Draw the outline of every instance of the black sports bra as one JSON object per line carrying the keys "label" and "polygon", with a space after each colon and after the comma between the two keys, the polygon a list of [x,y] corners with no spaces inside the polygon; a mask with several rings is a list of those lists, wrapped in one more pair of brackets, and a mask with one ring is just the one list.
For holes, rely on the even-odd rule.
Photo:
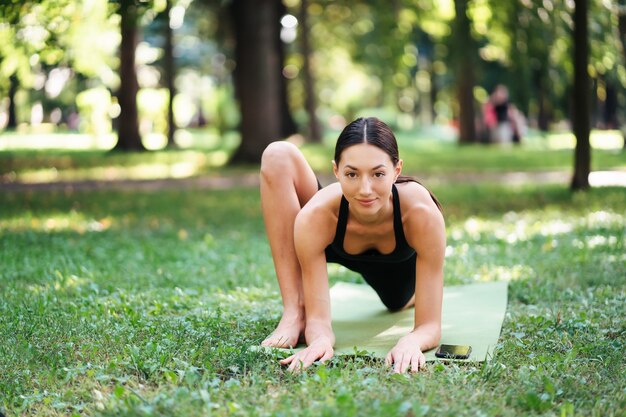
{"label": "black sports bra", "polygon": [[394,214],[394,232],[396,245],[393,251],[388,254],[381,254],[377,249],[370,249],[358,254],[350,254],[345,251],[343,246],[348,218],[349,212],[349,204],[343,195],[342,197],[338,217],[335,237],[333,241],[329,246],[337,256],[343,259],[366,262],[373,262],[396,263],[406,261],[415,255],[415,250],[410,246],[406,240],[403,228],[399,196],[395,183],[392,188]]}

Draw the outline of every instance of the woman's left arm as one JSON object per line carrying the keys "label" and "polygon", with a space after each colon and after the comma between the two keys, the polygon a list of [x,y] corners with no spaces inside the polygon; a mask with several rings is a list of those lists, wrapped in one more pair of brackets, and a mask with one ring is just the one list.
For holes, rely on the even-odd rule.
{"label": "woman's left arm", "polygon": [[[393,366],[393,372],[402,373],[408,371],[415,372],[426,362],[423,352],[437,346],[441,336],[441,317],[443,290],[443,270],[446,242],[444,218],[435,204],[419,203],[411,206],[407,213],[405,224],[405,234],[409,245],[415,249],[417,253],[416,267],[415,304],[415,325],[413,331],[401,338],[395,346],[388,354],[386,358],[386,363]],[[431,202],[429,194],[427,201]]]}

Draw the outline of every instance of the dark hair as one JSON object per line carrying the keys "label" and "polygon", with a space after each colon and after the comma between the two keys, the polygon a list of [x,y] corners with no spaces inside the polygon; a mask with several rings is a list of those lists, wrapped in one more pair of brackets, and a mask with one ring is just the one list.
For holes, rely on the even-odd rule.
{"label": "dark hair", "polygon": [[336,145],[334,159],[338,165],[341,155],[346,148],[358,144],[364,143],[373,145],[381,149],[387,153],[395,166],[399,160],[399,155],[397,143],[395,136],[389,127],[382,121],[374,117],[367,118],[358,118],[345,127],[339,136]]}
{"label": "dark hair", "polygon": [[[334,161],[338,166],[342,154],[345,149],[351,146],[364,143],[375,146],[387,153],[391,159],[395,167],[400,160],[396,137],[389,126],[377,118],[372,117],[366,118],[358,118],[349,124],[343,129],[338,138],[335,146]],[[422,185],[415,177],[401,175],[396,179],[395,183],[415,182]],[[439,209],[443,210],[436,197],[429,191],[431,197]]]}

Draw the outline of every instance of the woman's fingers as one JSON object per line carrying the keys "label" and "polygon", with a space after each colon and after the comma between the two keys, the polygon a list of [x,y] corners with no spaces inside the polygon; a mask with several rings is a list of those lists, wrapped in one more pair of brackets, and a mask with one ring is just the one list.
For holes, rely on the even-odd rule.
{"label": "woman's fingers", "polygon": [[[280,361],[280,365],[289,365],[288,370],[293,372],[305,369],[309,367],[316,361],[322,363],[332,358],[334,353],[332,350],[327,350],[321,351],[315,350],[305,349]],[[419,371],[425,364],[425,358],[424,354],[420,352],[411,354],[403,353],[395,353],[392,351],[387,354],[385,358],[385,365],[393,368],[393,373],[404,373],[408,371],[414,373]]]}
{"label": "woman's fingers", "polygon": [[391,351],[386,355],[385,360],[385,365],[389,367],[391,367],[392,366],[394,361],[393,360],[393,355]]}
{"label": "woman's fingers", "polygon": [[305,369],[312,365],[316,361],[324,362],[332,358],[334,353],[332,348],[328,349],[323,349],[309,347],[279,362],[282,365],[289,365],[288,371],[297,371]]}
{"label": "woman's fingers", "polygon": [[392,349],[385,358],[385,364],[390,367],[393,367],[393,371],[394,373],[417,372],[425,365],[425,356],[420,352],[394,352]]}
{"label": "woman's fingers", "polygon": [[411,355],[409,354],[404,353],[400,356],[399,360],[396,361],[394,365],[394,372],[397,373],[405,373],[411,362]]}
{"label": "woman's fingers", "polygon": [[418,354],[420,355],[416,355],[411,358],[411,372],[415,373],[419,371],[419,369],[423,366],[425,362],[425,358],[423,354]]}
{"label": "woman's fingers", "polygon": [[282,365],[286,365],[292,362],[295,356],[296,355],[292,355],[288,357],[279,361],[280,364]]}
{"label": "woman's fingers", "polygon": [[323,357],[319,360],[321,363],[325,362],[333,357],[334,352],[332,350],[330,351],[326,351],[326,352]]}
{"label": "woman's fingers", "polygon": [[307,353],[301,357],[297,357],[293,360],[288,368],[288,370],[292,372],[304,370],[310,366],[317,360],[316,355],[312,355]]}

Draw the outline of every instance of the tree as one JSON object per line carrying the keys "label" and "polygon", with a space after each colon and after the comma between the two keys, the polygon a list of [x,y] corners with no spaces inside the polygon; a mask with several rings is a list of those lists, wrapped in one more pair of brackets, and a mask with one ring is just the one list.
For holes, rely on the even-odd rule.
{"label": "tree", "polygon": [[9,87],[7,96],[9,101],[8,110],[8,114],[7,129],[16,129],[18,124],[17,119],[17,112],[16,108],[15,99],[19,85],[17,76],[13,74],[9,78]]}
{"label": "tree", "polygon": [[27,45],[21,45],[16,36],[17,28],[19,27],[21,19],[27,7],[25,4],[10,3],[0,6],[0,15],[8,25],[0,25],[0,75],[5,76],[8,81],[8,86],[0,85],[4,91],[6,88],[6,95],[8,99],[8,115],[7,128],[11,129],[15,129],[18,123],[15,99],[20,83],[20,78],[18,74],[24,77],[29,67]]}
{"label": "tree", "polygon": [[459,132],[459,143],[470,143],[478,141],[475,125],[475,110],[473,90],[475,83],[474,69],[476,52],[476,47],[472,37],[471,28],[471,22],[467,13],[468,0],[455,0],[455,8],[456,14],[454,19],[453,36],[453,40],[455,47],[454,56],[455,60],[456,90],[458,106]]}
{"label": "tree", "polygon": [[576,140],[574,163],[574,172],[571,184],[571,190],[584,190],[589,188],[589,176],[591,164],[591,153],[589,137],[590,129],[590,79],[588,71],[589,51],[588,28],[588,0],[575,0],[573,41],[574,45],[574,81],[572,99],[573,112],[572,117],[573,129]]}
{"label": "tree", "polygon": [[259,163],[263,151],[268,144],[283,137],[284,105],[282,70],[282,53],[280,49],[280,16],[281,5],[280,0],[233,0],[230,9],[234,26],[235,38],[235,55],[236,67],[234,72],[235,92],[240,106],[241,120],[241,144],[231,159],[231,163]]}
{"label": "tree", "polygon": [[317,104],[311,60],[312,53],[309,36],[308,11],[307,13],[308,0],[301,0],[300,7],[300,38],[303,58],[302,69],[304,88],[305,104],[305,109],[308,115],[308,132],[307,139],[313,142],[321,142],[322,138],[321,129],[316,113]]}
{"label": "tree", "polygon": [[[51,31],[49,22],[54,18],[51,5],[46,1],[19,1],[5,3],[0,5],[0,15],[6,24],[0,26],[0,80],[6,79],[8,83],[0,82],[0,91],[5,92],[8,99],[8,113],[7,128],[12,129],[16,128],[18,123],[17,109],[15,98],[19,89],[32,87],[33,73],[38,72],[43,64],[49,66],[57,64],[59,60],[58,34]],[[59,2],[56,6],[63,10],[65,3]],[[25,36],[30,32],[35,34],[31,36]]]}
{"label": "tree", "polygon": [[176,68],[174,57],[174,41],[171,11],[172,13],[172,0],[166,0],[166,6],[164,11],[162,12],[164,20],[164,33],[165,37],[164,48],[164,71],[165,84],[168,91],[167,122],[167,147],[175,147],[174,135],[177,129],[173,109],[173,104],[176,92],[175,84]]}
{"label": "tree", "polygon": [[[626,0],[620,0],[616,8],[618,20],[618,30],[620,41],[622,47],[623,63],[626,67]],[[623,148],[626,149],[626,126],[622,126],[622,134],[624,139]],[[626,121],[622,118],[621,122],[626,124]]]}
{"label": "tree", "polygon": [[118,131],[118,141],[114,148],[116,150],[145,150],[139,130],[137,95],[139,88],[135,63],[135,54],[139,36],[139,22],[140,12],[139,7],[134,0],[120,0],[118,12],[121,18],[120,69],[119,67],[120,83],[117,95],[121,111],[117,121]]}

